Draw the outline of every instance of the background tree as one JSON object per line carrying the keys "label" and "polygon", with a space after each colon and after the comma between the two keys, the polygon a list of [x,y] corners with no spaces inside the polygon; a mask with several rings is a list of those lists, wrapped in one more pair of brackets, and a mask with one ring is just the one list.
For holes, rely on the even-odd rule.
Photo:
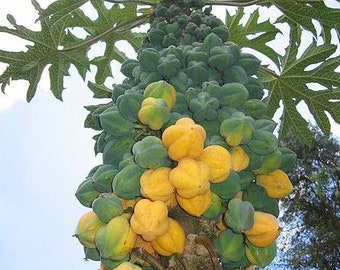
{"label": "background tree", "polygon": [[339,195],[340,185],[340,148],[339,139],[333,138],[329,139],[318,129],[313,127],[313,141],[312,146],[302,145],[294,135],[290,134],[282,143],[297,153],[297,161],[295,169],[290,173],[290,179],[295,187],[292,194],[282,200],[282,209],[286,209],[281,219],[288,225],[285,229],[282,251],[282,261],[292,269],[339,269],[340,265],[340,199]]}

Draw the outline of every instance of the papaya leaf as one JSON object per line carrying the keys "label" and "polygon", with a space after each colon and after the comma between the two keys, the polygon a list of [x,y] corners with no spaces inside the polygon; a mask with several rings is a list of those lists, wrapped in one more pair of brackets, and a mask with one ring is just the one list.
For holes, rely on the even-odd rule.
{"label": "papaya leaf", "polygon": [[148,14],[137,16],[137,3],[124,3],[124,5],[114,4],[109,8],[105,6],[103,0],[91,0],[90,2],[97,11],[98,17],[93,20],[87,16],[80,9],[73,13],[73,18],[68,27],[79,27],[85,30],[89,35],[88,39],[85,39],[85,42],[94,43],[99,40],[105,43],[105,50],[103,55],[98,56],[91,60],[91,63],[97,66],[97,70],[95,80],[99,84],[103,84],[106,78],[112,76],[111,61],[115,60],[121,63],[127,58],[124,52],[118,49],[115,42],[123,40],[127,41],[136,52],[141,46],[144,35],[137,33],[133,33],[131,29],[146,22]]}
{"label": "papaya leaf", "polygon": [[276,34],[280,33],[279,29],[275,27],[275,25],[268,21],[266,21],[259,23],[259,10],[257,9],[251,14],[249,18],[243,26],[241,23],[241,19],[244,18],[245,13],[243,8],[238,8],[235,15],[231,15],[227,9],[226,24],[229,29],[230,35],[229,40],[237,44],[241,47],[247,47],[255,50],[261,53],[265,56],[269,58],[277,65],[279,65],[278,54],[270,47],[266,43],[275,39]]}
{"label": "papaya leaf", "polygon": [[88,86],[93,93],[94,93],[93,97],[96,98],[111,98],[112,94],[112,89],[110,89],[103,85],[96,84],[92,82],[88,82]]}
{"label": "papaya leaf", "polygon": [[308,0],[304,1],[276,1],[272,1],[275,6],[286,16],[290,24],[295,23],[300,25],[306,30],[310,31],[317,38],[317,31],[313,23],[313,19],[319,22],[321,27],[321,34],[329,44],[331,39],[330,29],[340,29],[340,20],[335,18],[340,18],[340,9],[330,8],[325,5],[324,1],[312,1]]}
{"label": "papaya leaf", "polygon": [[313,43],[304,51],[300,57],[297,57],[299,47],[297,43],[291,42],[285,55],[282,60],[282,69],[279,75],[263,67],[260,70],[259,75],[266,88],[270,90],[267,101],[269,114],[273,116],[282,101],[284,107],[281,121],[280,136],[286,136],[291,127],[302,143],[310,144],[312,140],[312,135],[307,122],[298,111],[296,106],[302,101],[306,103],[317,124],[328,137],[330,134],[330,123],[326,114],[327,111],[338,124],[340,121],[340,112],[339,107],[340,93],[339,89],[340,83],[340,78],[339,73],[335,71],[340,64],[340,56],[331,57],[336,50],[336,45],[326,44],[318,46]]}
{"label": "papaya leaf", "polygon": [[78,10],[81,6],[88,2],[90,0],[59,0],[50,4],[46,9],[42,11],[39,17],[40,20],[43,20],[49,17],[50,17],[50,23],[54,24],[60,21],[68,18],[70,14],[71,13]]}
{"label": "papaya leaf", "polygon": [[[56,98],[62,99],[63,83],[64,76],[68,76],[68,70],[71,64],[74,64],[80,75],[84,78],[89,65],[89,61],[85,56],[87,51],[81,48],[73,51],[62,51],[58,49],[62,44],[66,34],[65,28],[70,17],[68,17],[58,23],[51,24],[50,19],[46,18],[40,21],[41,31],[34,31],[17,24],[13,16],[8,15],[8,20],[14,28],[0,27],[0,32],[11,34],[34,44],[32,45],[27,45],[27,52],[10,52],[0,50],[0,61],[9,65],[0,76],[1,91],[5,92],[5,87],[9,84],[11,80],[27,80],[29,84],[26,97],[28,102],[32,99],[35,93],[43,71],[49,64],[49,73],[51,85],[51,90]],[[42,9],[36,1],[32,1],[35,8],[41,13]],[[75,38],[73,36],[73,42],[76,42]]]}

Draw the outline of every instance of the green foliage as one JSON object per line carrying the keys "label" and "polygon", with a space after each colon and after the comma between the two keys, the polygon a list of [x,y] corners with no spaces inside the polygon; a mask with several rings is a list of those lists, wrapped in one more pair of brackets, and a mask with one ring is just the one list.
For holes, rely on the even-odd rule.
{"label": "green foliage", "polygon": [[[284,230],[282,240],[283,248],[281,257],[283,262],[291,269],[336,269],[340,267],[339,259],[340,223],[339,177],[340,151],[339,141],[334,138],[329,139],[317,129],[313,129],[313,137],[312,146],[301,145],[298,141],[296,137],[291,134],[284,140],[284,146],[293,150],[297,155],[297,160],[295,168],[290,174],[290,179],[295,187],[293,193],[288,197],[282,200],[282,208],[284,212],[282,220],[285,224],[291,224]],[[274,263],[273,269],[277,269]]]}

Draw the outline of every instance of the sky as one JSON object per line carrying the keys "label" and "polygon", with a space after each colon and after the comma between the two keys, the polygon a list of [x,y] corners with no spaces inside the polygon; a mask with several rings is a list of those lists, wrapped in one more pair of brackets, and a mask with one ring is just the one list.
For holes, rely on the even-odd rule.
{"label": "sky", "polygon": [[[92,98],[92,94],[74,69],[70,69],[71,76],[65,80],[65,89],[63,93],[63,103],[56,99],[49,90],[49,84],[45,74],[38,88],[37,93],[30,103],[25,102],[25,94],[27,83],[19,81],[13,81],[7,91],[6,95],[0,94],[0,166],[1,176],[0,203],[3,207],[0,225],[0,256],[2,269],[10,270],[27,269],[43,269],[47,268],[51,270],[69,269],[78,270],[93,270],[98,269],[98,262],[84,262],[82,248],[78,241],[73,236],[75,227],[81,215],[85,213],[90,209],[81,206],[74,195],[79,184],[84,180],[90,169],[101,163],[101,156],[94,156],[92,136],[96,133],[82,126],[87,113],[83,106],[97,103]],[[10,26],[5,18],[8,13],[14,15],[18,23],[30,28],[37,28],[35,21],[37,14],[32,5],[30,0],[0,0],[1,7],[0,14],[0,25]],[[0,50],[24,50],[24,45],[20,40],[11,38],[7,35],[0,34]],[[38,0],[42,7],[46,7],[53,0]],[[6,67],[0,63],[0,74]]]}

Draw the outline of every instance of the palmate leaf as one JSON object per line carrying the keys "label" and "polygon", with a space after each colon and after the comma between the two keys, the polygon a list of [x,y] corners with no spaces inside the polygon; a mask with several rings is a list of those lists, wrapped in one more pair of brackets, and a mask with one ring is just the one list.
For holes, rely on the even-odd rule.
{"label": "palmate leaf", "polygon": [[317,35],[317,31],[313,23],[313,19],[319,22],[321,27],[321,34],[329,44],[331,36],[330,31],[332,29],[340,29],[340,20],[337,18],[340,18],[340,9],[336,9],[327,7],[323,1],[312,1],[308,0],[290,1],[285,1],[275,0],[271,2],[286,16],[285,20],[288,20],[290,24],[297,24],[314,34],[315,38]]}
{"label": "palmate leaf", "polygon": [[277,65],[279,65],[279,58],[277,53],[270,47],[266,43],[275,39],[276,34],[280,33],[279,29],[275,27],[275,25],[268,21],[265,21],[260,23],[258,22],[259,16],[259,10],[257,9],[251,14],[245,25],[242,25],[240,21],[244,17],[245,13],[243,8],[238,8],[235,15],[230,15],[227,9],[226,24],[229,29],[230,35],[229,40],[237,44],[241,47],[247,47],[255,50],[261,53],[265,56],[269,58]]}
{"label": "palmate leaf", "polygon": [[133,3],[124,3],[124,6],[118,4],[114,4],[109,8],[106,7],[103,0],[91,0],[91,3],[98,13],[98,17],[94,20],[88,17],[80,10],[73,13],[73,18],[69,25],[71,27],[80,27],[89,33],[89,39],[93,39],[93,37],[101,37],[102,35],[101,41],[105,42],[106,47],[103,55],[94,58],[91,63],[97,66],[97,71],[95,79],[96,83],[103,84],[106,78],[112,76],[112,71],[110,65],[111,61],[115,60],[119,62],[123,62],[127,58],[124,52],[120,51],[115,44],[118,41],[125,40],[131,45],[134,50],[137,50],[141,47],[143,35],[138,33],[132,33],[131,29],[140,24],[145,23],[148,16],[144,14],[137,18],[137,4]]}
{"label": "palmate leaf", "polygon": [[317,123],[324,133],[329,137],[330,131],[330,124],[325,112],[328,112],[336,122],[340,123],[340,112],[339,107],[340,101],[340,76],[335,70],[340,64],[340,56],[329,58],[336,51],[336,45],[326,44],[318,46],[313,42],[298,59],[297,55],[299,47],[297,43],[291,42],[283,59],[282,64],[282,71],[279,75],[263,67],[260,70],[259,75],[266,88],[271,90],[267,101],[270,115],[274,115],[279,106],[281,100],[284,106],[280,131],[280,136],[285,136],[291,128],[296,133],[301,141],[306,144],[310,144],[312,139],[312,134],[305,119],[301,116],[296,107],[299,102],[303,100],[314,117]]}
{"label": "palmate leaf", "polygon": [[[58,23],[52,25],[47,17],[40,21],[41,31],[33,31],[23,26],[17,24],[14,18],[9,15],[8,19],[14,28],[0,27],[0,32],[8,33],[33,43],[33,45],[27,45],[27,52],[14,52],[0,51],[0,61],[8,64],[7,68],[0,76],[1,91],[5,92],[5,87],[9,84],[11,80],[19,80],[21,79],[29,81],[29,86],[27,92],[27,101],[31,100],[35,93],[43,71],[49,64],[49,74],[51,85],[51,90],[56,98],[62,99],[63,82],[64,76],[68,76],[68,70],[71,64],[74,64],[81,76],[85,77],[86,71],[89,65],[88,59],[84,57],[86,54],[86,50],[82,49],[71,51],[62,51],[57,48],[62,44],[66,34],[65,28],[70,17],[68,17]],[[36,1],[31,1],[40,13],[42,10]],[[72,42],[77,42],[74,38]]]}

